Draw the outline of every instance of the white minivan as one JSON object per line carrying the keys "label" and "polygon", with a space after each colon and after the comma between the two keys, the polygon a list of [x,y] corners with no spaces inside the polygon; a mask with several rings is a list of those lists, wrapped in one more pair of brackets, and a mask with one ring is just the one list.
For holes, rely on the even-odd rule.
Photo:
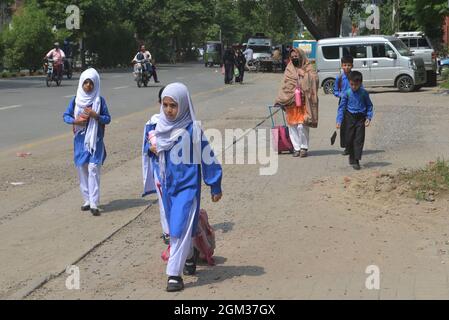
{"label": "white minivan", "polygon": [[396,87],[402,92],[409,92],[420,89],[426,82],[426,72],[423,59],[418,57],[414,57],[407,46],[398,38],[390,36],[362,36],[358,37],[347,37],[323,39],[318,42],[316,64],[321,86],[326,94],[332,94],[336,77],[341,71],[341,57],[351,55],[354,59],[354,71],[360,71],[363,75],[363,86],[368,87],[380,86],[383,87]]}

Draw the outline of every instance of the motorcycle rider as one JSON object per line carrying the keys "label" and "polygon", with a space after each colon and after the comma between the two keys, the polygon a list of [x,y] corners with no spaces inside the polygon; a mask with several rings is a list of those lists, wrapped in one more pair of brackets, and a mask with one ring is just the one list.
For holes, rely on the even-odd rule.
{"label": "motorcycle rider", "polygon": [[146,51],[145,45],[141,45],[140,47],[140,51],[137,53],[132,62],[135,63],[144,60],[143,67],[144,65],[145,70],[151,74],[154,77],[155,83],[159,83],[156,71],[154,64],[151,64],[152,55],[151,54],[147,49]]}
{"label": "motorcycle rider", "polygon": [[64,51],[60,49],[60,45],[58,41],[54,43],[54,48],[48,52],[44,59],[53,59],[53,62],[54,70],[56,70],[59,79],[63,78],[62,77],[63,65],[65,57],[65,55]]}

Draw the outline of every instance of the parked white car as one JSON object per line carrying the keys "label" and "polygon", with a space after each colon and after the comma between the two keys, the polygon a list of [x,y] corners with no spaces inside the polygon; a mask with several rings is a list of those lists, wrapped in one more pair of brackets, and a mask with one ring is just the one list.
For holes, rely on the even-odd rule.
{"label": "parked white car", "polygon": [[358,37],[347,37],[323,39],[318,42],[316,63],[321,86],[326,94],[332,94],[336,77],[341,71],[341,57],[351,55],[354,59],[354,70],[359,71],[363,74],[363,85],[366,87],[396,87],[402,92],[409,92],[420,89],[426,82],[426,72],[423,59],[418,57],[414,57],[406,45],[398,38],[391,36],[362,36]]}

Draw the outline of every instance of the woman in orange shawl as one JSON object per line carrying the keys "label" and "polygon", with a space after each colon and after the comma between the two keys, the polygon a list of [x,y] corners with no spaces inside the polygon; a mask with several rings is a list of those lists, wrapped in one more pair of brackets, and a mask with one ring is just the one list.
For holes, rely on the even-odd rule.
{"label": "woman in orange shawl", "polygon": [[[284,75],[283,84],[276,100],[276,105],[281,105],[285,107],[289,129],[290,137],[295,150],[294,157],[307,157],[307,152],[309,148],[309,131],[310,127],[317,128],[318,124],[318,92],[319,82],[318,77],[312,65],[309,61],[305,53],[300,49],[292,49],[290,52],[290,61],[285,71]],[[295,90],[297,87],[301,88],[303,102],[301,106],[296,106],[295,97]]]}

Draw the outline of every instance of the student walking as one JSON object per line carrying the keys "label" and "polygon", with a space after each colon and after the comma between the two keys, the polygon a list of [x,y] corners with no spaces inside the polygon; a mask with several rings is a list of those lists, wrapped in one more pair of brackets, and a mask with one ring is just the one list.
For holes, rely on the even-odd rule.
{"label": "student walking", "polygon": [[344,135],[346,144],[349,154],[349,164],[352,165],[355,170],[360,170],[360,162],[362,156],[365,138],[365,128],[369,126],[373,117],[373,105],[369,96],[369,93],[362,87],[363,79],[363,75],[357,71],[352,71],[349,75],[350,88],[341,97],[341,101],[338,109],[337,118],[337,129],[340,129],[344,120],[344,132],[340,133]]}
{"label": "student walking", "polygon": [[101,168],[106,158],[106,149],[103,141],[105,132],[105,126],[111,122],[111,118],[104,98],[100,96],[100,77],[98,73],[95,69],[91,68],[83,72],[80,77],[79,84],[76,97],[71,100],[63,117],[65,123],[73,125],[74,139],[74,162],[77,169],[80,181],[80,188],[84,203],[80,210],[85,211],[90,211],[95,216],[101,215],[98,207],[100,200],[100,178]]}
{"label": "student walking", "polygon": [[[171,292],[183,290],[184,286],[182,274],[190,275],[196,272],[196,256],[193,249],[193,237],[196,233],[198,222],[201,194],[201,179],[211,188],[211,197],[213,202],[218,202],[222,197],[221,181],[222,177],[222,169],[215,158],[214,154],[196,119],[194,110],[189,91],[183,83],[172,83],[165,88],[162,94],[162,102],[160,115],[156,128],[155,145],[151,145],[152,157],[157,157],[159,165],[159,175],[161,180],[162,198],[170,232],[170,255],[167,266],[166,272],[168,276],[167,291]],[[209,155],[207,160],[202,155]]]}
{"label": "student walking", "polygon": [[[144,190],[143,197],[147,195],[157,193],[160,215],[160,220],[162,228],[162,238],[165,244],[169,245],[170,236],[168,223],[165,212],[162,197],[161,179],[159,173],[159,164],[158,157],[154,156],[150,149],[152,145],[156,145],[155,140],[155,130],[161,114],[154,114],[146,124],[144,130],[142,152],[142,158],[143,180]],[[159,90],[159,104],[161,104],[161,96],[165,86]]]}
{"label": "student walking", "polygon": [[[334,86],[334,95],[339,99],[338,106],[341,101],[341,97],[345,94],[350,87],[349,81],[348,79],[349,75],[353,68],[353,56],[344,56],[341,60],[341,67],[344,72],[337,76]],[[344,118],[343,119],[341,124],[340,135],[340,147],[345,149],[342,155],[349,155],[348,149],[346,148],[345,137],[342,133],[346,131],[344,126],[345,124]],[[343,116],[344,117],[344,113]]]}

